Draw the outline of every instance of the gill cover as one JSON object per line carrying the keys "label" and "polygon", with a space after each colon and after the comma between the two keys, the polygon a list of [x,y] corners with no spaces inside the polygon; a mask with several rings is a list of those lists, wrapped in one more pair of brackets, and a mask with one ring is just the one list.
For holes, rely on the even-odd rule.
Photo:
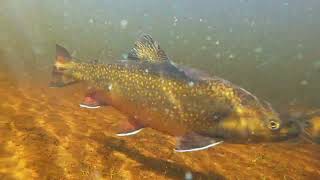
{"label": "gill cover", "polygon": [[52,73],[52,77],[49,87],[61,87],[75,83],[77,81],[70,75],[66,74],[66,70],[67,71],[72,59],[71,56],[67,50],[63,47],[59,45],[56,45],[56,52],[55,63],[53,67]]}

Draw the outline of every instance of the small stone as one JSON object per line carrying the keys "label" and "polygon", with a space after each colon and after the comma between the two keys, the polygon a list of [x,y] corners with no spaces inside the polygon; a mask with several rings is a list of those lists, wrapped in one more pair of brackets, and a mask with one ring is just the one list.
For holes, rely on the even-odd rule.
{"label": "small stone", "polygon": [[230,54],[229,57],[229,59],[233,59],[235,56],[232,54]]}
{"label": "small stone", "polygon": [[108,90],[111,91],[112,89],[112,85],[111,83],[108,87]]}
{"label": "small stone", "polygon": [[194,85],[194,82],[191,81],[187,84],[191,87],[195,86]]}
{"label": "small stone", "polygon": [[185,180],[192,180],[193,178],[193,177],[192,173],[188,171],[188,172],[185,173]]}
{"label": "small stone", "polygon": [[308,81],[307,80],[303,80],[299,83],[304,86],[308,85]]}
{"label": "small stone", "polygon": [[260,47],[258,47],[254,49],[254,52],[256,53],[260,53],[264,50]]}
{"label": "small stone", "polygon": [[128,23],[128,21],[124,19],[120,21],[121,28],[124,29],[127,27]]}

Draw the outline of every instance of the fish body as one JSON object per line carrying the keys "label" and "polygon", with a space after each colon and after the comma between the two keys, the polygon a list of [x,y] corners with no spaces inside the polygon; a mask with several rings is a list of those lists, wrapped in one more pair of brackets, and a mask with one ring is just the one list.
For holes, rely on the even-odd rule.
{"label": "fish body", "polygon": [[225,141],[241,142],[272,141],[285,138],[289,135],[288,131],[281,128],[281,121],[278,115],[267,102],[261,101],[249,92],[219,77],[209,76],[194,69],[176,65],[169,59],[159,45],[148,35],[143,35],[135,44],[128,56],[129,60],[124,60],[113,64],[79,63],[73,61],[64,48],[57,46],[57,55],[53,73],[55,80],[51,83],[55,86],[62,86],[80,81],[85,81],[91,84],[100,94],[104,94],[102,98],[95,98],[105,102],[128,116],[129,120],[125,124],[123,130],[118,135],[123,136],[137,133],[145,126],[179,138],[176,150],[181,152],[205,149]]}

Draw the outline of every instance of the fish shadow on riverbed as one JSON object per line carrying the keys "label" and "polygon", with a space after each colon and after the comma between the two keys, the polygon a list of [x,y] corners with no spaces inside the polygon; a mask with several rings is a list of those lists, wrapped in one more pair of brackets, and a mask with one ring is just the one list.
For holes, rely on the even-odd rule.
{"label": "fish shadow on riverbed", "polygon": [[131,147],[129,147],[125,141],[113,137],[107,136],[104,137],[100,136],[90,137],[97,141],[102,145],[104,149],[109,149],[112,151],[116,151],[125,154],[127,157],[140,163],[143,165],[143,169],[149,170],[170,178],[179,179],[184,179],[188,171],[192,174],[192,179],[214,179],[221,180],[226,179],[222,175],[210,172],[204,173],[193,170],[186,166],[173,162],[169,162],[164,160],[146,156],[142,154],[137,150]]}

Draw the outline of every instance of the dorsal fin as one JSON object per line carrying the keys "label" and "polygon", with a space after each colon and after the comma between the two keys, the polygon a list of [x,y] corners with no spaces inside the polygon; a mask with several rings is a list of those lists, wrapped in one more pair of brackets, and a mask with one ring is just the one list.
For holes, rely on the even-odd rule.
{"label": "dorsal fin", "polygon": [[128,54],[126,60],[120,62],[125,63],[129,63],[129,61],[136,61],[142,63],[150,63],[157,66],[152,71],[157,72],[161,75],[164,75],[177,78],[195,82],[202,80],[210,79],[209,75],[199,70],[194,69],[183,66],[178,65],[171,61],[165,53],[160,47],[159,42],[154,41],[151,36],[147,34],[143,34],[135,43],[134,46]]}
{"label": "dorsal fin", "polygon": [[160,46],[157,42],[153,40],[151,36],[147,34],[143,34],[135,43],[134,48],[132,48],[128,55],[128,59],[131,60],[137,60],[153,62],[158,62],[167,61],[168,59],[167,55],[165,53],[160,47]]}

